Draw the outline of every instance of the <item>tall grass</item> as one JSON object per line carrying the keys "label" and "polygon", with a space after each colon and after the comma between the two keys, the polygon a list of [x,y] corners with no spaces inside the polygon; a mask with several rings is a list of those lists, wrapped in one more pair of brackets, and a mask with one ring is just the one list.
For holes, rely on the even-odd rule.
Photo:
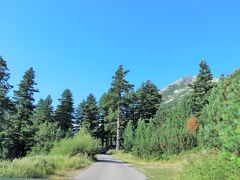
{"label": "tall grass", "polygon": [[77,169],[85,167],[91,163],[90,159],[84,156],[75,156],[71,157],[65,156],[35,156],[33,157],[27,157],[20,159],[16,159],[12,161],[1,161],[0,164],[0,177],[3,178],[46,178],[47,176],[55,174],[57,171],[62,170],[68,170]]}
{"label": "tall grass", "polygon": [[49,155],[43,156],[45,155],[37,155],[33,156],[30,152],[30,155],[21,159],[15,159],[12,161],[0,161],[0,178],[45,178],[49,176],[49,175],[53,175],[57,173],[57,171],[61,171],[77,169],[85,167],[91,163],[91,157],[97,152],[99,145],[99,141],[95,139],[85,130],[81,130],[77,135],[71,138],[67,138],[60,141],[55,144]]}

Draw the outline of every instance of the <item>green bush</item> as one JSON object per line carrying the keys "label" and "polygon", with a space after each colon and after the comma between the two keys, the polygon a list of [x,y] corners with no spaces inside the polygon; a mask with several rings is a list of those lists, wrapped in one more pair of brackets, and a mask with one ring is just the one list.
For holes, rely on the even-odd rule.
{"label": "green bush", "polygon": [[38,124],[38,129],[39,129],[34,136],[35,145],[33,147],[30,153],[30,155],[46,154],[50,151],[54,144],[54,142],[60,140],[63,135],[63,133],[60,128],[58,128],[57,124],[45,122],[39,125]]}
{"label": "green bush", "polygon": [[73,137],[64,139],[59,142],[55,143],[54,147],[53,148],[50,152],[50,155],[68,155],[73,156],[79,154],[85,154],[89,156],[91,156],[95,154],[97,152],[100,145],[100,142],[92,137],[85,129],[81,129],[77,135]]}
{"label": "green bush", "polygon": [[234,73],[234,76],[232,75],[220,81],[217,87],[214,88],[208,100],[209,104],[203,109],[202,114],[199,119],[202,127],[199,132],[198,137],[199,143],[204,146],[215,147],[229,151],[229,152],[240,153],[240,103],[240,73]]}
{"label": "green bush", "polygon": [[130,152],[133,146],[134,141],[134,137],[133,126],[132,121],[129,121],[127,124],[127,125],[123,134],[123,140],[124,138],[123,147],[126,152]]}
{"label": "green bush", "polygon": [[20,159],[16,159],[12,161],[1,161],[0,164],[0,178],[46,178],[47,176],[55,174],[56,171],[61,170],[77,169],[82,168],[90,164],[90,159],[84,156],[75,156],[71,157],[67,156],[34,156],[32,157],[27,157]]}
{"label": "green bush", "polygon": [[224,152],[222,152],[218,154],[207,154],[203,157],[197,160],[191,160],[183,170],[181,174],[179,179],[188,180],[216,180],[223,179],[223,180],[227,179],[232,180],[239,179],[240,175],[240,158],[235,155]]}

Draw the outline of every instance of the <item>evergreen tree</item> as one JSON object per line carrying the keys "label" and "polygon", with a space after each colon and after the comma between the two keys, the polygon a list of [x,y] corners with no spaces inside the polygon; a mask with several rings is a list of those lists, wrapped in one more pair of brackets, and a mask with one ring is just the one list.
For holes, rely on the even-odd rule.
{"label": "evergreen tree", "polygon": [[[6,61],[0,56],[0,127],[3,122],[5,113],[9,111],[11,108],[11,103],[9,97],[7,95],[9,91],[12,87],[13,86],[9,85],[8,81],[10,77],[10,73],[7,71],[9,71],[7,65]],[[1,131],[1,127],[0,129]]]}
{"label": "evergreen tree", "polygon": [[123,135],[124,141],[123,146],[125,151],[127,152],[131,151],[132,148],[134,143],[134,137],[133,126],[132,121],[129,121],[126,127]]}
{"label": "evergreen tree", "polygon": [[38,125],[42,123],[49,122],[53,123],[54,122],[53,113],[52,100],[51,96],[49,96],[44,100],[45,99],[40,99],[35,111],[34,112],[32,117],[31,118],[32,122],[33,122]]}
{"label": "evergreen tree", "polygon": [[239,155],[240,153],[240,145],[239,141],[240,131],[239,132],[240,126],[240,116],[239,112],[240,106],[239,107],[240,87],[240,70],[238,70],[233,73],[227,77],[221,80],[216,87],[212,90],[210,95],[208,99],[210,103],[206,106],[205,106],[200,117],[199,117],[201,125],[200,131],[198,135],[198,139],[201,144],[205,146],[218,148],[222,148],[228,151],[233,152]]}
{"label": "evergreen tree", "polygon": [[125,76],[127,75],[129,71],[127,69],[126,71],[124,70],[122,65],[121,64],[113,77],[113,80],[111,86],[111,90],[110,88],[111,95],[114,101],[114,104],[116,104],[117,108],[113,110],[116,112],[117,129],[116,127],[117,134],[116,132],[116,150],[119,150],[120,148],[121,136],[121,113],[124,102],[125,101],[124,94],[129,92],[129,90],[133,88],[133,85],[129,84],[129,83],[126,79],[125,81]]}
{"label": "evergreen tree", "polygon": [[240,75],[233,80],[231,85],[228,90],[228,93],[226,97],[226,102],[224,103],[224,107],[222,110],[222,121],[220,121],[218,129],[218,132],[220,136],[220,140],[222,141],[223,148],[231,152],[233,152],[240,156]]}
{"label": "evergreen tree", "polygon": [[31,150],[33,136],[31,127],[33,124],[30,118],[32,115],[33,111],[35,107],[34,102],[34,96],[33,98],[34,93],[39,91],[33,87],[36,85],[35,80],[35,72],[32,67],[25,72],[25,73],[22,80],[19,85],[19,89],[16,91],[14,91],[14,101],[16,108],[16,112],[14,115],[10,115],[8,118],[6,137],[10,143],[11,147],[9,147],[9,152],[8,153],[12,158],[25,156],[27,152]]}
{"label": "evergreen tree", "polygon": [[200,65],[200,71],[196,79],[196,80],[191,86],[193,90],[192,93],[192,99],[193,103],[192,112],[197,116],[199,116],[201,111],[206,104],[208,104],[208,101],[206,96],[209,92],[214,86],[213,80],[213,76],[209,67],[205,61],[201,61],[199,67]]}
{"label": "evergreen tree", "polygon": [[147,82],[142,84],[141,88],[138,89],[136,93],[137,95],[137,108],[136,106],[138,118],[149,119],[153,118],[157,111],[159,107],[162,100],[162,96],[159,92],[158,88],[150,81],[148,80]]}
{"label": "evergreen tree", "polygon": [[86,106],[86,102],[84,99],[79,105],[77,109],[76,118],[76,122],[79,124],[81,124],[83,120],[84,116],[85,106]]}
{"label": "evergreen tree", "polygon": [[[33,139],[29,140],[28,144],[29,143],[31,143],[31,147],[38,142],[40,141],[35,138],[37,137],[35,137],[38,132],[38,131],[42,131],[44,130],[40,130],[40,126],[45,123],[45,124],[50,125],[50,123],[54,123],[53,110],[52,103],[52,99],[49,95],[44,101],[44,99],[40,99],[38,104],[33,114],[30,119],[31,123],[32,121],[32,126],[29,127],[29,131],[31,131],[31,133],[34,137]],[[43,141],[42,143],[44,143]],[[47,129],[47,126],[46,127]]]}
{"label": "evergreen tree", "polygon": [[61,99],[59,99],[60,103],[57,107],[56,111],[55,112],[55,120],[58,124],[61,129],[67,134],[67,133],[71,133],[72,127],[72,122],[74,118],[73,113],[74,113],[73,100],[72,94],[70,90],[68,89],[66,89],[63,93]]}
{"label": "evergreen tree", "polygon": [[87,97],[86,101],[83,101],[79,106],[79,112],[80,126],[85,128],[88,129],[93,136],[97,137],[99,132],[99,112],[97,104],[96,99],[93,94],[91,94]]}
{"label": "evergreen tree", "polygon": [[76,128],[77,128],[76,131],[80,131],[78,130],[82,127],[83,117],[84,119],[84,114],[86,102],[84,99],[78,106],[76,112],[76,122],[75,120]]}
{"label": "evergreen tree", "polygon": [[146,127],[145,120],[143,119],[139,119],[135,135],[134,142],[133,152],[138,156],[143,156],[143,152],[145,148],[145,135]]}
{"label": "evergreen tree", "polygon": [[35,134],[34,135],[34,145],[32,149],[32,154],[37,154],[42,153],[46,154],[50,151],[54,144],[54,142],[58,141],[63,137],[63,133],[56,123],[53,123],[46,121],[45,122],[38,125],[38,128]]}
{"label": "evergreen tree", "polygon": [[113,148],[113,138],[115,137],[116,131],[116,115],[113,109],[117,109],[115,107],[116,105],[114,104],[109,91],[108,93],[104,93],[101,97],[99,102],[100,120],[100,126],[102,142],[103,145],[105,141],[105,146],[108,148]]}
{"label": "evergreen tree", "polygon": [[8,82],[10,75],[7,65],[6,61],[0,56],[0,158],[7,158],[8,154],[7,156],[9,146],[8,146],[10,142],[6,138],[6,134],[8,129],[8,125],[7,127],[8,121],[7,116],[9,112],[13,110],[13,106],[10,99],[7,95],[9,91],[12,87]]}
{"label": "evergreen tree", "polygon": [[139,118],[138,114],[136,113],[137,109],[137,97],[136,93],[132,90],[130,91],[129,92],[125,94],[124,99],[125,97],[125,101],[123,105],[123,111],[125,112],[123,112],[125,116],[125,120],[123,124],[123,128],[125,128],[127,124],[130,120],[132,121],[133,129],[136,129],[138,120]]}
{"label": "evergreen tree", "polygon": [[34,93],[39,92],[34,86],[36,85],[35,80],[35,72],[32,67],[25,72],[25,73],[22,80],[19,85],[19,89],[16,91],[14,91],[14,101],[16,108],[17,112],[16,116],[17,117],[12,119],[15,120],[17,129],[19,128],[20,135],[19,140],[20,142],[18,146],[19,156],[25,156],[27,152],[31,149],[32,144],[31,142],[33,137],[32,132],[30,127],[34,124],[32,122],[30,119],[31,116],[35,107],[34,102],[34,96],[33,98]]}

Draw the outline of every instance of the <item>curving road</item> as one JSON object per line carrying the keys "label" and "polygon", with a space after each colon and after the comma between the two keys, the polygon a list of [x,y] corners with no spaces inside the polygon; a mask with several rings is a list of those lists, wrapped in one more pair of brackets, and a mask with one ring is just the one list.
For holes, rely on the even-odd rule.
{"label": "curving road", "polygon": [[97,162],[92,165],[88,168],[80,172],[78,176],[73,179],[84,180],[143,180],[147,179],[145,175],[138,171],[134,168],[127,164],[123,162],[118,160],[114,160],[111,156],[107,155],[97,155]]}

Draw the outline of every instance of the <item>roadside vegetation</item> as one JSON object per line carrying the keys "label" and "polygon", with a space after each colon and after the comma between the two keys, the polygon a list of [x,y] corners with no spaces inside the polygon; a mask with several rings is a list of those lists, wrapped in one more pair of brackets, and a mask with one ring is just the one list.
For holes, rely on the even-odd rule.
{"label": "roadside vegetation", "polygon": [[139,167],[152,179],[171,177],[173,179],[222,179],[235,179],[239,177],[240,167],[240,75],[239,69],[227,76],[220,77],[218,82],[214,81],[210,68],[205,61],[201,61],[199,65],[200,69],[195,81],[190,85],[191,91],[171,103],[164,102],[159,89],[149,80],[143,83],[138,89],[134,90],[134,85],[126,80],[129,71],[124,69],[121,64],[112,78],[112,82],[108,91],[104,93],[98,102],[92,93],[74,109],[72,92],[67,88],[63,93],[55,110],[52,104],[51,95],[35,104],[34,94],[40,91],[36,88],[35,73],[32,67],[27,70],[12,97],[8,95],[13,88],[9,83],[10,74],[5,60],[0,56],[0,177],[45,177],[56,174],[60,171],[71,170],[84,167],[90,163],[100,144],[108,149],[116,148],[116,150],[123,149],[123,153],[118,153],[114,156],[132,163]]}
{"label": "roadside vegetation", "polygon": [[55,143],[50,153],[42,155],[36,155],[30,154],[27,156],[22,158],[16,159],[12,161],[6,160],[0,162],[0,177],[5,178],[46,178],[52,175],[63,176],[64,178],[64,173],[60,172],[64,171],[79,169],[88,166],[92,161],[94,155],[98,149],[99,145],[99,141],[91,137],[91,135],[83,128],[76,136],[64,139],[60,141]]}
{"label": "roadside vegetation", "polygon": [[[178,177],[174,174],[172,178],[177,179],[238,179],[240,170],[240,145],[239,141],[240,131],[240,107],[239,103],[240,91],[240,70],[238,69],[227,77],[222,77],[217,83],[213,82],[213,77],[209,68],[205,62],[200,62],[200,71],[195,82],[191,85],[192,91],[175,104],[161,104],[155,116],[151,119],[139,119],[136,129],[130,120],[124,130],[124,141],[123,146],[126,153],[130,153],[139,158],[147,160],[162,160],[176,156],[183,157],[180,155],[193,149],[199,149],[195,154],[201,155],[194,158],[186,158],[180,171],[178,171]],[[150,178],[154,171],[151,167],[151,163],[146,163],[150,166],[143,167]],[[164,174],[160,169],[155,171],[160,176]],[[174,173],[174,167],[168,171]],[[202,150],[207,152],[205,154],[201,154]],[[213,149],[215,153],[211,153]]]}

